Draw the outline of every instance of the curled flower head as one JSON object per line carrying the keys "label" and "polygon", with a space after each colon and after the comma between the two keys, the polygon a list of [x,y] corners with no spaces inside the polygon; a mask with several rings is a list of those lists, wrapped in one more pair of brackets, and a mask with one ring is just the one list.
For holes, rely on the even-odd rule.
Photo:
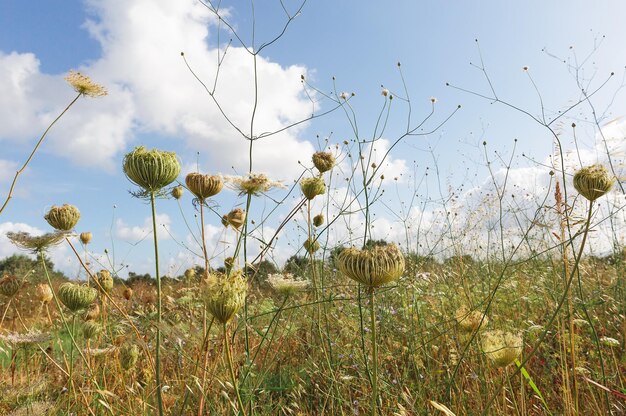
{"label": "curled flower head", "polygon": [[123,166],[123,170],[129,180],[143,189],[147,192],[157,192],[174,181],[178,177],[181,167],[176,155],[174,152],[161,151],[156,149],[148,150],[145,147],[141,146],[136,148],[124,157]]}
{"label": "curled flower head", "polygon": [[181,185],[174,187],[171,192],[172,197],[173,197],[177,200],[178,200],[182,197],[184,192],[184,189]]}
{"label": "curled flower head", "polygon": [[18,291],[21,285],[19,279],[14,275],[5,274],[0,280],[0,294],[10,298],[14,296]]}
{"label": "curled flower head", "polygon": [[62,303],[73,313],[86,309],[94,302],[97,296],[98,292],[96,289],[86,286],[68,282],[60,285],[57,294]]}
{"label": "curled flower head", "polygon": [[91,232],[82,232],[80,235],[80,240],[83,245],[86,245],[90,243],[92,239],[93,235]]}
{"label": "curled flower head", "polygon": [[334,155],[330,152],[317,152],[313,154],[312,159],[314,165],[320,173],[323,173],[330,170],[334,167],[335,163],[335,159]]}
{"label": "curled flower head", "polygon": [[305,197],[309,200],[313,199],[319,195],[323,195],[326,191],[326,186],[323,178],[319,177],[314,177],[310,178],[305,178],[300,181],[300,186],[303,193]]}
{"label": "curled flower head", "polygon": [[82,332],[85,339],[89,340],[95,338],[102,333],[103,329],[102,325],[94,321],[88,321],[83,323],[82,328]]}
{"label": "curled flower head", "polygon": [[120,348],[120,363],[123,369],[127,371],[135,367],[139,357],[140,353],[139,349],[137,344],[126,344]]}
{"label": "curled flower head", "polygon": [[108,94],[106,88],[100,85],[93,82],[89,77],[82,74],[78,72],[71,70],[65,78],[66,81],[73,87],[75,91],[83,95],[91,97],[96,97],[105,96]]}
{"label": "curled flower head", "polygon": [[590,201],[594,201],[610,191],[614,183],[614,179],[609,174],[607,170],[604,166],[596,164],[581,169],[575,173],[573,183],[576,190],[584,197]]}
{"label": "curled flower head", "polygon": [[477,330],[481,327],[485,327],[488,322],[488,318],[484,316],[482,312],[477,310],[469,311],[466,306],[461,306],[455,313],[455,317],[461,329],[466,332],[472,332]]}
{"label": "curled flower head", "polygon": [[266,192],[273,188],[286,188],[281,182],[270,180],[265,174],[259,173],[250,173],[244,176],[229,176],[224,178],[231,188],[239,192],[240,195],[258,195],[264,192]]}
{"label": "curled flower head", "polygon": [[195,172],[187,174],[185,181],[188,188],[200,201],[219,193],[223,187],[223,181],[220,175],[205,175]]}
{"label": "curled flower head", "polygon": [[51,226],[60,231],[69,231],[74,228],[80,218],[80,211],[73,205],[65,204],[62,206],[53,206],[44,217],[44,218]]}
{"label": "curled flower head", "polygon": [[247,283],[242,274],[242,270],[234,270],[228,275],[221,273],[209,273],[205,282],[204,293],[205,301],[208,309],[218,322],[225,324],[235,315],[244,304],[247,291]]}
{"label": "curled flower head", "polygon": [[483,350],[494,363],[499,367],[506,367],[521,355],[523,344],[521,336],[499,330],[492,331],[486,331],[482,337],[482,346]]}
{"label": "curled flower head", "polygon": [[227,214],[222,217],[222,224],[226,227],[231,226],[236,229],[240,229],[245,222],[246,214],[245,210],[240,208],[236,208],[232,210]]}
{"label": "curled flower head", "polygon": [[385,246],[376,246],[360,250],[353,247],[344,249],[337,257],[337,264],[340,271],[346,276],[371,288],[374,288],[398,279],[404,271],[405,263],[403,255],[399,248],[394,244],[390,244]]}
{"label": "curled flower head", "polygon": [[275,291],[284,296],[289,296],[297,292],[305,290],[309,286],[309,282],[305,280],[296,280],[292,274],[286,273],[284,274],[272,274],[268,275],[267,281],[269,284]]}
{"label": "curled flower head", "polygon": [[6,234],[8,239],[14,244],[20,248],[31,251],[36,254],[43,252],[50,247],[58,244],[62,242],[66,236],[66,232],[56,231],[58,232],[49,233],[39,236],[33,236],[26,232],[7,232]]}

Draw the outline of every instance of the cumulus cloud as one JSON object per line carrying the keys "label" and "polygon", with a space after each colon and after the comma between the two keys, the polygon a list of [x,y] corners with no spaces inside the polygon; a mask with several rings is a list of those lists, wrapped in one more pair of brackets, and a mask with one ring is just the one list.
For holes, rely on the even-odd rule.
{"label": "cumulus cloud", "polygon": [[[121,240],[132,243],[137,243],[145,239],[152,234],[152,217],[146,217],[143,224],[141,226],[137,225],[133,226],[127,224],[123,219],[119,218],[116,221],[114,235]],[[166,214],[156,214],[157,234],[159,241],[171,239],[172,230],[171,229],[171,218]]]}

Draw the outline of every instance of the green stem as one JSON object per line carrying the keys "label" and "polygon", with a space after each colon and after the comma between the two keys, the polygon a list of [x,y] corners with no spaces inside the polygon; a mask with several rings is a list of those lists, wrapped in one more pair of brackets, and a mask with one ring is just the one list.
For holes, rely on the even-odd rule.
{"label": "green stem", "polygon": [[232,356],[230,344],[228,335],[227,330],[227,323],[224,323],[223,326],[225,347],[225,351],[232,382],[234,388],[238,403],[239,407],[239,414],[245,416],[245,409],[240,395],[238,382],[235,376]]}
{"label": "green stem", "polygon": [[160,350],[161,336],[161,332],[160,328],[162,320],[161,289],[161,281],[159,271],[158,243],[156,222],[155,199],[155,195],[152,191],[150,195],[152,218],[155,259],[156,274],[157,294],[157,316],[156,339],[156,363],[155,367],[156,377],[156,388],[159,416],[163,416],[162,388],[161,373]]}
{"label": "green stem", "polygon": [[372,365],[373,369],[372,374],[372,388],[373,392],[372,396],[371,413],[372,416],[376,416],[378,407],[378,350],[377,341],[376,322],[375,309],[374,288],[368,288],[370,299],[370,312],[372,328],[371,327],[372,347],[373,356],[372,359]]}

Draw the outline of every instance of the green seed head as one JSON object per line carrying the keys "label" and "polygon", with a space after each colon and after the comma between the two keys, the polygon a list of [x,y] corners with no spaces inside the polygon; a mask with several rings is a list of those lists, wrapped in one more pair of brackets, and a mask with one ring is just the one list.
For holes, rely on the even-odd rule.
{"label": "green seed head", "polygon": [[95,279],[98,282],[94,282],[93,286],[100,291],[107,293],[110,293],[114,285],[114,281],[111,273],[107,270],[104,269],[96,274]]}
{"label": "green seed head", "polygon": [[157,150],[158,149],[148,150],[142,146],[136,148],[125,156],[123,163],[123,170],[129,180],[148,192],[156,192],[173,182],[178,177],[181,167],[175,153]]}
{"label": "green seed head", "polygon": [[592,165],[581,169],[575,173],[573,183],[576,190],[584,197],[590,201],[594,201],[610,191],[614,182],[614,178],[611,177],[605,167],[601,165]]}
{"label": "green seed head", "polygon": [[246,211],[240,208],[236,208],[231,211],[227,214],[222,217],[222,224],[226,227],[231,226],[236,229],[240,229],[245,221],[246,215]]}
{"label": "green seed head", "polygon": [[308,200],[312,200],[316,196],[321,195],[325,193],[326,189],[325,183],[323,179],[318,177],[314,177],[312,178],[306,178],[302,179],[300,183],[301,189],[303,193]]}
{"label": "green seed head", "polygon": [[315,216],[314,215],[313,222],[314,226],[319,227],[324,224],[324,221],[325,219],[323,214],[319,214]]}
{"label": "green seed head", "polygon": [[182,197],[184,193],[184,189],[181,185],[174,187],[171,192],[172,197],[173,197],[177,200],[178,200]]}
{"label": "green seed head", "polygon": [[18,291],[21,285],[19,280],[16,276],[8,274],[3,276],[0,280],[0,294],[10,298],[14,296]]}
{"label": "green seed head", "polygon": [[57,295],[63,304],[73,313],[86,309],[94,302],[98,294],[96,289],[83,285],[68,282],[61,285],[58,289]]}
{"label": "green seed head", "polygon": [[45,219],[51,226],[60,231],[67,231],[72,230],[80,218],[80,211],[74,206],[69,204],[65,204],[62,206],[53,206],[44,217]]}
{"label": "green seed head", "polygon": [[317,152],[313,154],[312,159],[314,165],[320,173],[323,173],[330,170],[334,167],[335,163],[335,158],[332,153],[328,152]]}
{"label": "green seed head", "polygon": [[120,363],[123,369],[127,371],[134,368],[138,360],[140,353],[138,346],[135,344],[125,344],[120,350]]}
{"label": "green seed head", "polygon": [[189,173],[186,177],[185,181],[188,188],[198,199],[203,200],[207,198],[218,194],[223,189],[223,181],[221,177],[217,175],[204,175],[196,172],[194,173]]}
{"label": "green seed head", "polygon": [[220,273],[209,273],[204,290],[205,301],[208,309],[218,322],[225,324],[235,315],[244,304],[247,291],[247,281],[243,278],[241,270],[234,270],[228,275]]}
{"label": "green seed head", "polygon": [[360,250],[353,247],[345,249],[337,256],[337,264],[340,271],[346,276],[371,288],[377,287],[395,280],[401,276],[405,268],[404,256],[398,247],[394,244],[390,244],[385,246],[376,246]]}
{"label": "green seed head", "polygon": [[88,340],[96,338],[97,336],[101,334],[103,329],[102,325],[96,322],[92,321],[86,321],[88,322],[84,322],[82,327],[82,331],[84,338]]}
{"label": "green seed head", "polygon": [[319,250],[321,246],[320,247],[320,243],[317,240],[309,238],[303,244],[304,249],[310,254],[312,254]]}
{"label": "green seed head", "polygon": [[482,348],[485,353],[494,363],[497,367],[506,367],[521,355],[522,351],[523,343],[521,336],[508,332],[504,332],[500,330],[495,330],[493,331],[486,331],[482,337]]}

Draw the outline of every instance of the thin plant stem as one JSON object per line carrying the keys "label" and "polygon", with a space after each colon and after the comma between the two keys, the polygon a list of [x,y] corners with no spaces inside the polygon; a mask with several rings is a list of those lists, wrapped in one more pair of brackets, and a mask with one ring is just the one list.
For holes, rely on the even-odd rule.
{"label": "thin plant stem", "polygon": [[156,351],[155,355],[156,363],[155,368],[157,401],[159,416],[163,416],[162,386],[160,354],[161,334],[162,311],[161,296],[161,281],[159,271],[158,243],[156,221],[155,198],[155,194],[152,190],[150,196],[153,231],[153,235],[155,258],[155,267],[157,290],[157,316],[156,339]]}
{"label": "thin plant stem", "polygon": [[372,394],[371,415],[376,416],[378,413],[378,356],[377,335],[376,326],[375,303],[375,288],[368,288],[369,293],[371,325],[372,325],[371,331],[372,349]]}
{"label": "thin plant stem", "polygon": [[227,328],[227,323],[223,323],[223,327],[225,347],[225,352],[230,373],[233,386],[237,399],[239,407],[239,414],[245,416],[245,408],[242,401],[239,390],[239,385],[234,372],[234,368],[231,349]]}

